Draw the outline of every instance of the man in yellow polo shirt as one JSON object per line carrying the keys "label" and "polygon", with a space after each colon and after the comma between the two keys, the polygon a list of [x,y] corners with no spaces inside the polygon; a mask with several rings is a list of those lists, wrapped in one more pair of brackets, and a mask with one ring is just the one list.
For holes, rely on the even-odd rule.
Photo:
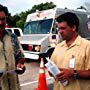
{"label": "man in yellow polo shirt", "polygon": [[[58,26],[59,30],[57,31],[61,34],[63,41],[56,46],[54,51],[51,57],[51,59],[57,66],[60,70],[61,71],[60,73],[56,75],[56,78],[54,84],[54,90],[90,90],[90,42],[87,40],[81,37],[77,34],[79,24],[79,20],[75,14],[70,12],[67,12],[61,15],[57,18]],[[62,84],[66,81],[68,81],[68,84],[66,85]]]}

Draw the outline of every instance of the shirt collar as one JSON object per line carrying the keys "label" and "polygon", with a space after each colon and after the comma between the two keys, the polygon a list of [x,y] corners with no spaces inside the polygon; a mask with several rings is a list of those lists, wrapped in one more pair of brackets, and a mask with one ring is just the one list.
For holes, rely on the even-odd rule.
{"label": "shirt collar", "polygon": [[[81,38],[80,40],[81,36],[78,35],[76,39],[72,44],[70,47],[74,46],[75,45],[80,45],[81,43]],[[61,42],[60,46],[63,47],[63,46],[67,47],[66,41],[65,40]]]}
{"label": "shirt collar", "polygon": [[78,35],[78,36],[74,42],[73,42],[71,46],[76,45],[78,45],[78,47],[81,43],[81,36]]}

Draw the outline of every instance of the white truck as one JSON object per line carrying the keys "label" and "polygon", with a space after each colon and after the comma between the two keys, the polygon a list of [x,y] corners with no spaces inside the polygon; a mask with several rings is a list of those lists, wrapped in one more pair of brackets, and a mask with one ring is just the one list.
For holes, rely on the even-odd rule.
{"label": "white truck", "polygon": [[[25,57],[31,59],[37,60],[39,59],[39,55],[46,55],[45,53],[49,52],[47,53],[50,54],[52,50],[49,48],[54,47],[55,45],[58,41],[57,42],[56,37],[58,40],[58,35],[56,35],[57,30],[56,29],[52,32],[53,24],[54,26],[55,16],[55,10],[53,9],[49,9],[51,10],[37,11],[34,13],[28,15],[25,23],[24,28],[23,36],[19,37],[20,42],[23,48]],[[52,38],[52,34],[53,32],[53,40]],[[49,50],[50,49],[50,52]]]}
{"label": "white truck", "polygon": [[28,15],[24,26],[23,34],[22,35],[20,31],[21,36],[18,37],[23,48],[25,57],[31,59],[37,60],[39,59],[39,55],[45,55],[46,52],[48,54],[46,55],[51,55],[52,51],[54,51],[50,48],[52,47],[56,47],[54,46],[59,42],[60,42],[57,32],[57,27],[55,19],[57,16],[66,12],[71,12],[76,13],[80,21],[80,25],[79,29],[80,28],[78,33],[83,37],[89,39],[90,39],[90,13],[88,12],[77,11],[65,9],[57,8],[59,9],[53,9],[41,11],[37,11],[34,13]]}

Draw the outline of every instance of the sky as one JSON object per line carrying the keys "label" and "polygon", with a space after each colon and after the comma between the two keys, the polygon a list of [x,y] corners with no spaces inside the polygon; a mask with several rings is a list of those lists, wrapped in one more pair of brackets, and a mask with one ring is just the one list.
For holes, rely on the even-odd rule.
{"label": "sky", "polygon": [[28,10],[29,9],[33,8],[32,7],[32,6],[37,5],[43,3],[49,2],[53,2],[58,8],[63,8],[67,7],[68,9],[72,9],[76,10],[78,7],[83,6],[87,7],[87,5],[90,6],[90,0],[0,0],[0,4],[4,5],[4,6],[8,7],[9,13],[10,11],[11,15],[15,15],[17,12],[17,14],[22,12],[23,10],[23,12]]}

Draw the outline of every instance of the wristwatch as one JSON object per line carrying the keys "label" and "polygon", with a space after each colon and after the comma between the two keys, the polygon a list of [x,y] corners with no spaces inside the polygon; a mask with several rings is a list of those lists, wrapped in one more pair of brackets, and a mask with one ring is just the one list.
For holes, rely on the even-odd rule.
{"label": "wristwatch", "polygon": [[78,79],[78,75],[75,69],[74,71],[74,75],[73,76],[75,80]]}

